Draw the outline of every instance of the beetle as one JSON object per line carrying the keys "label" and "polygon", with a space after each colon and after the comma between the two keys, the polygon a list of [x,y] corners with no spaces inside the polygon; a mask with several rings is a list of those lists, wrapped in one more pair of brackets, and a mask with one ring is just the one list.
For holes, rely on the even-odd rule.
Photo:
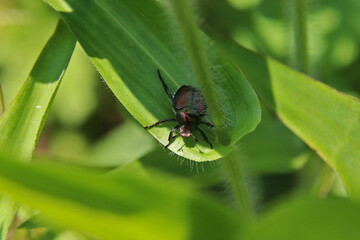
{"label": "beetle", "polygon": [[[177,124],[170,132],[168,138],[168,142],[165,148],[169,146],[174,139],[180,135],[185,138],[192,136],[195,141],[198,142],[198,140],[193,134],[194,131],[199,131],[203,139],[209,144],[211,149],[214,148],[212,144],[208,139],[205,133],[198,127],[201,123],[210,127],[215,127],[212,123],[203,121],[202,119],[206,114],[207,108],[206,103],[202,94],[200,90],[194,87],[186,85],[181,86],[175,93],[173,96],[169,90],[167,85],[160,74],[160,70],[157,70],[158,76],[167,95],[171,101],[173,110],[176,116],[175,118],[162,119],[155,123],[144,127],[146,129],[156,126],[166,122],[177,122]],[[173,134],[178,131],[178,134]]]}

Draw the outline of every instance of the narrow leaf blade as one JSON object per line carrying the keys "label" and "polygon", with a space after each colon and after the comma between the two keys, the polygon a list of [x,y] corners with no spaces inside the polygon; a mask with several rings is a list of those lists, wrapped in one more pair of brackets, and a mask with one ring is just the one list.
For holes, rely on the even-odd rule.
{"label": "narrow leaf blade", "polygon": [[28,78],[14,100],[5,112],[0,119],[0,145],[4,145],[19,156],[26,159],[30,159],[35,146],[57,89],[71,57],[76,41],[64,23],[60,21],[53,35],[47,43],[36,62]]}
{"label": "narrow leaf blade", "polygon": [[67,227],[86,232],[102,239],[139,239],[208,239],[235,239],[239,233],[240,221],[233,212],[209,197],[204,197],[195,193],[190,185],[159,176],[151,181],[140,177],[134,173],[120,174],[114,179],[91,171],[58,164],[25,164],[0,154],[0,191],[5,192],[21,202],[40,211],[49,218],[57,221]]}
{"label": "narrow leaf blade", "polygon": [[[19,93],[0,119],[0,147],[8,151],[13,152],[22,160],[30,160],[51,104],[61,79],[71,57],[76,41],[64,23],[60,21],[53,36],[48,41],[35,64],[28,78]],[[1,216],[0,217],[0,229],[1,231],[0,240],[6,240],[11,221],[17,209],[17,205],[9,198],[5,196],[1,198],[0,207]]]}

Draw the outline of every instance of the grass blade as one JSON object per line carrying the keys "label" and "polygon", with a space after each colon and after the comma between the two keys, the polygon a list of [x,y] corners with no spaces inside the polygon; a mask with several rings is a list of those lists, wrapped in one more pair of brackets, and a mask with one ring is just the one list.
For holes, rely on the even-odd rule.
{"label": "grass blade", "polygon": [[76,42],[71,33],[63,22],[59,22],[55,32],[47,43],[36,62],[28,78],[13,101],[0,119],[0,145],[5,145],[6,149],[10,149],[22,158],[29,160],[35,147],[37,141],[58,86],[68,64],[70,59]]}
{"label": "grass blade", "polygon": [[[71,57],[76,42],[71,33],[63,22],[59,22],[55,32],[44,48],[34,66],[28,78],[19,93],[0,119],[0,146],[8,151],[13,152],[22,160],[30,160],[51,104],[61,79]],[[8,231],[12,218],[16,211],[16,204],[10,199],[6,197],[2,197],[0,204],[0,228],[1,232],[0,239],[6,240]]]}
{"label": "grass blade", "polygon": [[151,181],[132,173],[117,175],[116,180],[91,171],[58,164],[24,164],[0,154],[0,191],[7,193],[22,203],[39,210],[49,218],[73,229],[84,231],[101,239],[111,239],[115,240],[122,239],[136,240],[167,239],[171,240],[190,239],[205,239],[209,240],[222,239],[235,239],[239,233],[240,222],[233,212],[210,198],[196,194],[190,185],[159,176]]}

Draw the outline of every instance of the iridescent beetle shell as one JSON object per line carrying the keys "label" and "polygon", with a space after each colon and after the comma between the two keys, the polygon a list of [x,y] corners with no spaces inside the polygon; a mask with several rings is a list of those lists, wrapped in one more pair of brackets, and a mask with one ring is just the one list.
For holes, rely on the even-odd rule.
{"label": "iridescent beetle shell", "polygon": [[206,114],[207,107],[203,96],[200,90],[196,88],[189,86],[184,85],[178,89],[174,95],[173,100],[173,108],[177,111],[181,110],[185,110],[190,114],[194,115],[203,116]]}
{"label": "iridescent beetle shell", "polygon": [[[202,124],[212,127],[214,126],[211,123],[202,121],[202,117],[206,115],[207,106],[203,96],[200,90],[194,87],[185,85],[180,87],[175,93],[174,96],[172,96],[165,82],[162,78],[159,69],[158,71],[158,75],[161,81],[165,91],[172,102],[173,108],[177,118],[164,119],[159,121],[154,124],[145,127],[145,129],[170,121],[178,123],[170,132],[168,139],[168,144],[164,147],[167,148],[173,139],[180,135],[183,137],[188,137],[192,136],[196,142],[198,141],[196,137],[192,134],[195,130],[199,131],[204,140],[209,144],[211,148],[213,147],[211,143],[207,138],[205,134],[197,125]],[[173,136],[173,133],[177,131],[180,132]]]}

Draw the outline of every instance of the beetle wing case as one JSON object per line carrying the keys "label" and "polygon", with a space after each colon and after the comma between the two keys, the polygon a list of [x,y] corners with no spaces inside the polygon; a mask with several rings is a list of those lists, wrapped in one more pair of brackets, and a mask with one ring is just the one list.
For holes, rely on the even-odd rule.
{"label": "beetle wing case", "polygon": [[199,89],[189,86],[184,85],[178,89],[174,95],[173,102],[173,106],[175,111],[178,111],[185,108],[189,111],[190,109],[191,114],[202,116],[206,114],[206,111],[207,107],[205,101],[201,92]]}

